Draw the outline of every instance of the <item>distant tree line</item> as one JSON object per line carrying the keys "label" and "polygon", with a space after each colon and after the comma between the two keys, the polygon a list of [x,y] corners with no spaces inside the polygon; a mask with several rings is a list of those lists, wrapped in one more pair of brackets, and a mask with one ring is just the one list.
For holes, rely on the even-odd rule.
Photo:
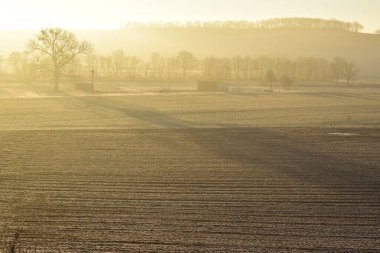
{"label": "distant tree line", "polygon": [[347,31],[352,32],[361,32],[364,28],[364,26],[357,22],[346,22],[334,19],[303,18],[299,17],[292,18],[279,18],[269,19],[257,22],[247,21],[225,21],[187,22],[183,23],[179,22],[175,22],[143,23],[127,23],[124,28],[191,28],[214,29],[254,30],[294,28],[303,29],[330,29]]}
{"label": "distant tree line", "polygon": [[[355,63],[339,56],[331,61],[324,59],[312,57],[303,57],[295,59],[262,56],[258,57],[243,56],[227,57],[216,57],[212,56],[201,59],[197,58],[191,53],[187,51],[183,51],[172,57],[165,57],[155,51],[148,59],[144,60],[135,56],[127,55],[123,50],[118,50],[109,55],[93,55],[77,57],[74,62],[63,69],[61,78],[77,82],[89,80],[92,70],[94,70],[96,80],[115,81],[138,80],[196,80],[200,79],[213,80],[226,80],[259,81],[272,85],[276,81],[286,82],[303,81],[320,81],[350,84],[357,77],[359,70]],[[0,72],[19,81],[46,80],[51,78],[51,74],[45,70],[43,61],[25,52],[13,52],[7,57],[3,57]]]}
{"label": "distant tree line", "polygon": [[341,21],[334,19],[326,20],[328,19],[306,18],[276,18],[274,19],[270,19],[259,22],[258,24],[262,27],[266,29],[292,28],[316,29],[331,29],[347,31],[352,32],[361,32],[364,28],[364,26],[357,22],[347,22]]}

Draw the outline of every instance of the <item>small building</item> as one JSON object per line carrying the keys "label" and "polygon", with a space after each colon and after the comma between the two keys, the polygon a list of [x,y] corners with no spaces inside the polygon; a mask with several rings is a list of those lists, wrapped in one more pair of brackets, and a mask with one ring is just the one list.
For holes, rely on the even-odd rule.
{"label": "small building", "polygon": [[75,85],[75,89],[78,90],[86,92],[92,93],[94,88],[92,83],[76,83]]}
{"label": "small building", "polygon": [[216,81],[198,81],[198,88],[197,90],[201,92],[229,92],[230,85],[222,82]]}

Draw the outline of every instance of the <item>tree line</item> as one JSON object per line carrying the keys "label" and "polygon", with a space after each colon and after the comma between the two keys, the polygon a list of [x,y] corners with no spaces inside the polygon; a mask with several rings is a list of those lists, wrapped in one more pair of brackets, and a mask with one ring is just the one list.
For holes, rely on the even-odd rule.
{"label": "tree line", "polygon": [[62,79],[78,82],[88,81],[94,75],[97,80],[112,81],[143,80],[158,80],[162,81],[175,80],[233,80],[266,82],[272,84],[276,81],[281,81],[287,89],[295,80],[306,81],[333,81],[338,84],[344,80],[348,85],[354,80],[360,70],[355,63],[339,56],[332,61],[313,57],[303,57],[295,59],[263,56],[259,57],[244,56],[224,57],[217,57],[211,56],[203,58],[197,58],[190,52],[184,50],[171,57],[166,57],[156,52],[151,54],[150,59],[144,60],[136,56],[128,55],[122,50],[118,50],[109,55],[98,55],[93,53],[93,49],[90,43],[86,41],[78,41],[73,33],[58,28],[54,29],[44,29],[33,39],[29,41],[26,52],[13,52],[6,58],[0,58],[0,75],[6,75],[18,81],[25,81],[50,80],[54,85],[55,90],[59,90],[59,84]]}
{"label": "tree line", "polygon": [[[337,83],[343,82],[350,84],[357,76],[359,69],[355,63],[339,56],[331,61],[324,59],[312,57],[302,57],[295,59],[280,57],[270,57],[266,56],[256,57],[247,56],[219,57],[210,56],[201,59],[186,51],[179,52],[177,56],[165,57],[156,52],[151,54],[150,58],[144,61],[140,57],[125,54],[123,50],[118,50],[109,55],[101,55],[93,54],[76,58],[72,63],[59,70],[49,69],[45,61],[32,56],[26,52],[12,52],[7,59],[8,68],[7,69],[8,75],[22,81],[50,78],[52,73],[54,84],[58,83],[56,78],[64,78],[79,82],[87,79],[93,69],[97,80],[123,81],[128,80],[194,80],[198,79],[217,80],[265,81],[269,72],[273,73],[273,79],[278,80],[283,76],[287,76],[295,80],[304,81],[333,81]],[[3,76],[5,69],[3,60],[2,68]],[[62,73],[55,76],[57,71]]]}
{"label": "tree line", "polygon": [[127,23],[124,28],[153,28],[157,29],[174,28],[187,28],[210,29],[223,29],[246,30],[266,30],[290,28],[307,29],[327,29],[340,30],[352,32],[360,32],[364,29],[363,25],[357,22],[347,22],[334,19],[303,18],[299,17],[294,17],[292,18],[274,18],[256,22],[250,21],[207,21],[203,22],[199,21],[195,22],[169,22],[147,23]]}

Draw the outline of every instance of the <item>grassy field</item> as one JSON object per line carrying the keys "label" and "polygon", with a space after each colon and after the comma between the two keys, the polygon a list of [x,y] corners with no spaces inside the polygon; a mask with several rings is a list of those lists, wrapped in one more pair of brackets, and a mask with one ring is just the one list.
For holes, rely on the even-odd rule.
{"label": "grassy field", "polygon": [[0,239],[6,244],[12,241],[15,231],[21,229],[15,248],[35,248],[41,252],[92,252],[149,251],[181,252],[185,251],[208,252],[306,252],[310,251],[359,252],[380,252],[380,90],[374,89],[314,88],[285,93],[235,94],[186,92],[170,94],[141,94],[122,96],[73,96],[67,95],[31,96],[27,99],[4,96],[0,102]]}

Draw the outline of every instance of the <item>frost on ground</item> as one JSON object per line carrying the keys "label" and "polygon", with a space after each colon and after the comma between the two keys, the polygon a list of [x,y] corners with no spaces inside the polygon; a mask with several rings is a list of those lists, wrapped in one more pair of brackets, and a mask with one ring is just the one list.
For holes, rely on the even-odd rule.
{"label": "frost on ground", "polygon": [[[294,252],[317,251],[340,252],[380,252],[379,228],[380,206],[380,134],[379,127],[380,93],[346,92],[338,93],[262,94],[164,94],[153,96],[81,97],[67,96],[33,99],[1,99],[0,104],[0,230],[2,240],[11,241],[16,231],[21,228],[16,249],[36,248],[40,252],[158,252],[179,252],[188,251],[221,252],[247,251],[252,252]],[[344,137],[331,133],[353,133],[357,136]]]}

